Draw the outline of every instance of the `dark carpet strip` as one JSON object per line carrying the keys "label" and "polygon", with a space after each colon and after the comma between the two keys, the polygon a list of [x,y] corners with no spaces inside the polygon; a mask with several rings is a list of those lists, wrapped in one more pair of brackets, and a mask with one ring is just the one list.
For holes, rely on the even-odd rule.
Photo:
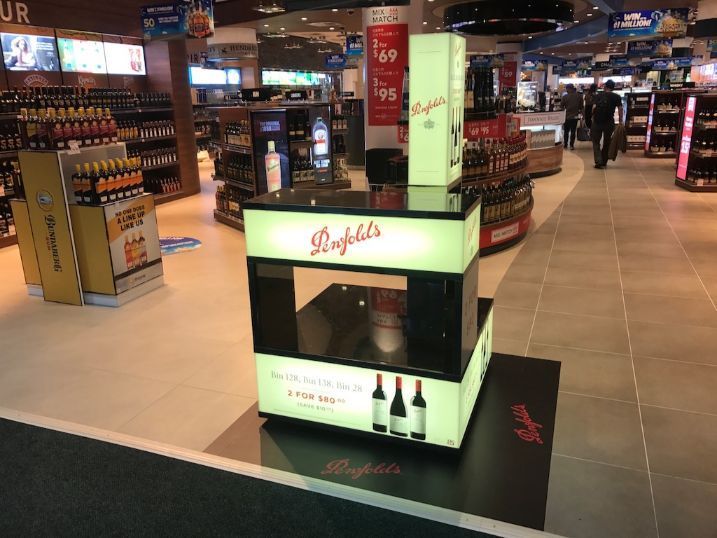
{"label": "dark carpet strip", "polygon": [[0,536],[221,536],[404,537],[437,537],[488,536],[452,526],[219,470],[125,447],[0,419]]}

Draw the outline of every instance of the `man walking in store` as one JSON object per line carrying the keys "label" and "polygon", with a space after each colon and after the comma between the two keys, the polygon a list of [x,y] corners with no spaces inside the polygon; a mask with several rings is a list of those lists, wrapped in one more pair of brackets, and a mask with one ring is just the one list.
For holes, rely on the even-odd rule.
{"label": "man walking in store", "polygon": [[619,112],[619,124],[623,125],[623,109],[621,97],[613,92],[615,85],[614,80],[608,80],[604,86],[605,92],[594,95],[593,105],[591,135],[593,146],[595,164],[595,168],[603,168],[607,165],[608,155],[611,139],[615,126],[614,119],[615,109],[618,108]]}
{"label": "man walking in store", "polygon": [[574,149],[577,127],[580,115],[583,109],[583,96],[577,92],[574,84],[567,84],[566,89],[566,94],[562,96],[561,100],[562,106],[566,113],[566,119],[564,125],[564,130],[563,143],[565,148]]}

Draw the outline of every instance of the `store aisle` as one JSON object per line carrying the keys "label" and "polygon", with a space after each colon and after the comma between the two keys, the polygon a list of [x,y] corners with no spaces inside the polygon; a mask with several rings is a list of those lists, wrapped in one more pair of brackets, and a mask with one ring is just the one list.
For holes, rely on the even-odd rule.
{"label": "store aisle", "polygon": [[576,152],[585,160],[585,173],[577,186],[516,257],[496,294],[496,350],[563,361],[551,476],[546,530],[570,536],[658,536],[662,538],[673,536],[714,536],[717,522],[717,406],[713,388],[717,382],[717,268],[717,196],[689,193],[673,186],[674,162],[647,159],[627,154],[604,170],[590,168],[591,153],[587,147]]}

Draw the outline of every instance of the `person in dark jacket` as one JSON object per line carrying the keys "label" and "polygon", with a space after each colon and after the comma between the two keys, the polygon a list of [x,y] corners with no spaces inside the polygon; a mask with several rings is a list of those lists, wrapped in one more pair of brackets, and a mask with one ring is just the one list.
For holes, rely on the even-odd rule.
{"label": "person in dark jacket", "polygon": [[615,85],[614,81],[608,80],[604,86],[605,91],[601,94],[596,95],[593,102],[591,136],[593,147],[595,164],[595,168],[603,168],[607,165],[609,148],[612,136],[615,126],[614,119],[615,109],[619,108],[619,123],[623,126],[623,109],[622,100],[619,95],[613,92]]}
{"label": "person in dark jacket", "polygon": [[566,117],[564,125],[564,145],[565,149],[569,148],[574,149],[577,128],[579,117],[583,110],[583,96],[577,92],[574,84],[567,84],[566,89],[567,93],[561,97],[561,102],[562,106],[566,113]]}
{"label": "person in dark jacket", "polygon": [[589,129],[592,124],[592,113],[593,101],[595,96],[597,92],[597,84],[593,83],[588,89],[584,98],[584,103],[585,113],[584,111],[585,124]]}

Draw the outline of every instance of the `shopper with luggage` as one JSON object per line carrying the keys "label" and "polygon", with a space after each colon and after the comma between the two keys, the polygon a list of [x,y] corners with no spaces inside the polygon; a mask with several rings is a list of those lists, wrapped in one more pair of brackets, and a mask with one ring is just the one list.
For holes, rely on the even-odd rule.
{"label": "shopper with luggage", "polygon": [[615,109],[619,109],[619,124],[623,126],[623,107],[621,97],[614,93],[615,82],[609,79],[604,86],[604,92],[595,95],[593,103],[591,134],[595,164],[595,168],[603,168],[607,165],[608,155],[611,139],[615,126],[614,119]]}

